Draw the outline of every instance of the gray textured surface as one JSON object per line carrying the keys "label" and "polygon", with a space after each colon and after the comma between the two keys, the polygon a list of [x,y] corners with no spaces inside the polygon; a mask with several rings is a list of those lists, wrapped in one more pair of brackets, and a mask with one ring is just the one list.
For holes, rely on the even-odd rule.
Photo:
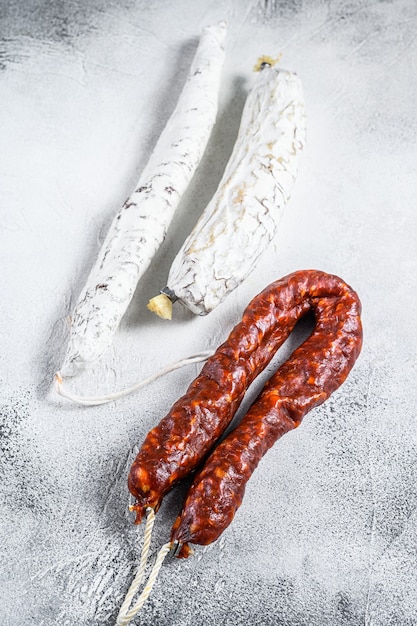
{"label": "gray textured surface", "polygon": [[[113,390],[197,350],[215,348],[239,317],[250,298],[271,281],[295,269],[314,267],[338,274],[358,290],[363,303],[365,338],[363,353],[347,382],[327,403],[310,414],[297,431],[287,434],[264,458],[248,486],[244,503],[223,538],[186,561],[167,560],[153,593],[137,623],[158,626],[267,625],[304,626],[408,626],[417,623],[417,528],[416,335],[413,317],[416,307],[416,121],[417,7],[412,0],[371,2],[234,0],[123,1],[17,2],[3,0],[0,5],[0,111],[1,280],[0,433],[1,437],[0,620],[3,626],[79,626],[112,624],[137,562],[142,528],[135,528],[127,511],[126,475],[138,444],[198,371],[197,365],[175,373],[113,406],[83,409],[59,400],[50,389],[51,378],[61,361],[67,334],[66,320],[95,257],[112,215],[128,194],[178,96],[202,26],[226,17],[229,31],[219,118],[205,160],[175,219],[167,240],[142,282],[109,354],[88,375],[73,384],[80,391]],[[232,147],[252,67],[259,54],[283,52],[282,65],[297,72],[303,81],[308,109],[308,143],[293,196],[273,246],[249,279],[226,302],[204,319],[177,309],[171,325],[148,313],[144,303],[162,287],[173,257],[213,191]],[[183,493],[180,489],[169,495],[157,516],[154,550],[165,541]]]}

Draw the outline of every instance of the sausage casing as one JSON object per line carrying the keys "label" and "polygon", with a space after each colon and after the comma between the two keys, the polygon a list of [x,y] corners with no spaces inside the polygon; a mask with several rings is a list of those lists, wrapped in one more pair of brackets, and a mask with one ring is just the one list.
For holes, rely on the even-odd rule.
{"label": "sausage casing", "polygon": [[[306,270],[293,273],[271,284],[250,302],[240,322],[204,366],[200,374],[191,384],[185,395],[176,402],[168,414],[147,436],[132,466],[129,477],[129,489],[138,501],[134,507],[139,522],[148,506],[157,509],[164,495],[177,482],[192,472],[208,457],[206,462],[191,486],[182,512],[173,526],[172,540],[183,544],[180,556],[188,555],[188,543],[206,544],[214,541],[229,524],[242,500],[246,483],[264,453],[284,433],[297,426],[308,411],[320,404],[345,380],[359,353],[362,345],[361,306],[357,294],[339,277],[315,270]],[[293,329],[297,321],[310,310],[315,315],[315,326],[311,335],[275,373],[238,427],[208,456],[234,415],[249,385],[265,367]]]}
{"label": "sausage casing", "polygon": [[[361,306],[357,295],[336,277],[309,273],[300,283],[300,293],[304,292],[304,300],[315,314],[315,328],[310,336],[277,371],[265,385],[260,395],[236,428],[220,443],[196,476],[188,492],[184,508],[174,524],[171,540],[184,544],[179,556],[188,556],[188,542],[204,545],[215,541],[230,523],[242,501],[246,484],[265,452],[286,432],[298,426],[307,412],[324,402],[345,380],[361,350],[362,334],[360,315]],[[270,298],[279,286],[280,280],[260,294],[260,298]],[[290,282],[303,276],[299,273],[290,277]],[[289,299],[288,308],[293,304]]]}

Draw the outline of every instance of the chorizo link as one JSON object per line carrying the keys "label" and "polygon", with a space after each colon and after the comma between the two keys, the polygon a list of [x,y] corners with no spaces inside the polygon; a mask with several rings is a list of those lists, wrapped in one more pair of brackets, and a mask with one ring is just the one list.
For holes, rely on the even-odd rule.
{"label": "chorizo link", "polygon": [[[242,501],[246,484],[264,454],[284,434],[299,425],[308,411],[324,402],[345,380],[361,350],[362,334],[360,315],[360,304],[356,294],[347,288],[338,296],[332,288],[324,295],[310,285],[308,300],[316,318],[315,328],[310,336],[277,371],[266,384],[258,398],[238,425],[217,447],[196,476],[190,488],[182,511],[174,524],[170,540],[183,544],[177,555],[184,558],[190,553],[188,542],[205,545],[215,541],[230,523]],[[330,281],[335,285],[333,277]],[[327,278],[325,283],[330,286]]]}
{"label": "chorizo link", "polygon": [[[188,555],[188,542],[205,544],[214,540],[230,522],[242,498],[245,484],[261,456],[279,436],[299,423],[306,412],[326,399],[344,380],[360,352],[362,336],[360,317],[360,303],[356,293],[339,278],[316,270],[306,270],[293,273],[273,283],[252,300],[244,312],[241,322],[233,329],[228,338],[209,359],[184,396],[175,403],[167,415],[147,436],[131,468],[128,485],[135,498],[136,523],[140,522],[147,506],[157,510],[163,497],[175,483],[191,473],[207,456],[230,422],[251,382],[266,366],[302,316],[312,309],[316,319],[315,329],[309,338],[277,372],[233,436],[225,439],[224,447],[231,445],[230,459],[235,458],[227,468],[222,457],[222,446],[208,460],[206,477],[203,469],[194,482],[181,515],[173,527],[172,540],[182,544],[180,556]],[[223,520],[219,512],[224,505],[227,511]],[[200,493],[207,488],[207,498]],[[207,506],[213,511],[207,516]],[[213,484],[212,491],[207,481]]]}

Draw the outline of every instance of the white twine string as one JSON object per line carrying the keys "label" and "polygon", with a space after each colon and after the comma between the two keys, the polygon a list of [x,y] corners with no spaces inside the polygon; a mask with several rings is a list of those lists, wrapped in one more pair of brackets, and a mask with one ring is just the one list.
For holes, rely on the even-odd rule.
{"label": "white twine string", "polygon": [[171,550],[171,541],[164,544],[159,551],[151,572],[145,586],[142,591],[133,607],[129,609],[130,605],[140,586],[142,581],[148,558],[155,515],[153,509],[147,508],[147,518],[144,536],[144,543],[142,549],[141,558],[137,573],[126,595],[117,617],[116,626],[126,626],[139,612],[148,598],[151,592],[164,560],[166,556]]}
{"label": "white twine string", "polygon": [[169,365],[163,368],[156,373],[141,381],[123,390],[111,393],[101,396],[80,396],[72,393],[65,389],[63,382],[63,378],[60,372],[56,372],[54,380],[57,393],[63,397],[75,403],[87,406],[95,406],[111,402],[134,392],[144,387],[159,378],[171,372],[193,363],[204,361],[214,354],[214,351],[205,351],[191,356]]}
{"label": "white twine string", "polygon": [[[137,601],[132,608],[124,613],[120,611],[116,622],[116,626],[125,626],[136,616],[143,606],[151,592],[164,560],[166,556],[171,550],[171,542],[168,542],[161,547],[150,575],[146,584]],[[133,588],[133,596],[137,589],[136,584]]]}
{"label": "white twine string", "polygon": [[[146,510],[146,522],[144,534],[144,540],[141,553],[140,563],[134,580],[132,586],[136,583],[138,587],[142,580],[148,559],[152,535],[155,518],[155,513],[152,508],[148,507]],[[127,604],[126,608],[128,607],[133,596],[128,593],[127,597]]]}

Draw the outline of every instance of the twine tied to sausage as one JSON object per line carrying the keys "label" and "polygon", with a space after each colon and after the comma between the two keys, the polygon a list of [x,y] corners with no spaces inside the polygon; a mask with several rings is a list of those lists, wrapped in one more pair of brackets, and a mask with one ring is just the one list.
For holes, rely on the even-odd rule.
{"label": "twine tied to sausage", "polygon": [[141,553],[141,557],[138,569],[134,579],[131,584],[119,612],[115,626],[125,626],[130,623],[139,612],[148,598],[154,585],[165,558],[172,548],[172,541],[165,543],[160,549],[158,553],[152,569],[147,581],[135,604],[131,607],[132,601],[139,589],[142,583],[148,559],[155,516],[154,510],[149,507],[146,512],[147,517],[144,535],[144,541]]}

